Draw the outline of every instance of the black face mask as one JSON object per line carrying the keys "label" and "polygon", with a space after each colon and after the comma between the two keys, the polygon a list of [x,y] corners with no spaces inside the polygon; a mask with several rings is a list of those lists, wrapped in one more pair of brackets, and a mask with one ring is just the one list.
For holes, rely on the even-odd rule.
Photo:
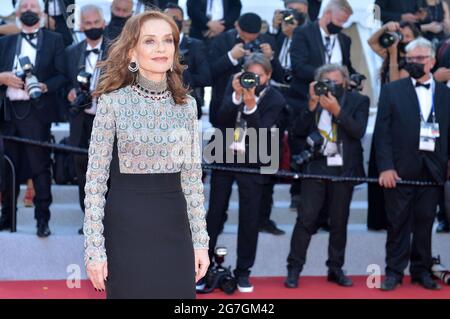
{"label": "black face mask", "polygon": [[175,19],[174,20],[177,26],[179,31],[182,32],[183,26],[183,20],[179,20]]}
{"label": "black face mask", "polygon": [[413,79],[417,79],[415,80],[422,78],[425,74],[424,67],[425,65],[424,64],[416,63],[408,63],[405,65],[405,69]]}
{"label": "black face mask", "polygon": [[86,30],[85,29],[84,33],[88,39],[93,40],[93,41],[97,40],[102,36],[104,31],[103,28],[94,28]]}
{"label": "black face mask", "polygon": [[111,26],[118,27],[123,27],[127,21],[131,16],[129,17],[121,17],[117,16],[112,13],[111,14],[111,20],[109,25]]}
{"label": "black face mask", "polygon": [[344,90],[344,85],[342,84],[336,84],[335,86],[335,90],[333,94],[337,99],[340,99],[344,94],[345,88]]}
{"label": "black face mask", "polygon": [[407,52],[406,51],[406,46],[410,43],[405,43],[401,42],[399,43],[398,44],[398,50],[403,53]]}
{"label": "black face mask", "polygon": [[328,32],[332,35],[340,33],[342,31],[343,27],[338,26],[334,24],[334,23],[330,21],[330,23],[328,23],[327,28]]}
{"label": "black face mask", "polygon": [[20,15],[20,20],[24,25],[29,27],[33,26],[39,22],[40,18],[38,14],[34,12],[30,11],[26,11]]}

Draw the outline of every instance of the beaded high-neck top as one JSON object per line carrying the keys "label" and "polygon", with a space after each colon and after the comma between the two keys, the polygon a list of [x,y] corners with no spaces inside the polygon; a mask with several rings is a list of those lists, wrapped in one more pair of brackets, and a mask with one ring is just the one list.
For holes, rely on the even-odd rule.
{"label": "beaded high-neck top", "polygon": [[86,177],[85,218],[84,224],[85,244],[85,263],[92,263],[106,261],[108,256],[104,246],[103,225],[105,198],[114,142],[116,136],[120,172],[127,174],[181,173],[181,182],[186,201],[194,248],[208,249],[209,236],[206,231],[204,200],[201,165],[201,160],[196,101],[190,95],[184,105],[176,105],[166,82],[155,82],[139,76],[134,84],[125,87],[101,96],[98,101],[97,111],[94,121],[89,150],[89,159]]}

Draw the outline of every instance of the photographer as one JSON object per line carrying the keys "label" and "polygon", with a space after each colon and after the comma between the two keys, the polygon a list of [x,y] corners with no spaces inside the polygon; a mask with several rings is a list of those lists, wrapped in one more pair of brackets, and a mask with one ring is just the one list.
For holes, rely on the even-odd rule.
{"label": "photographer", "polygon": [[[70,145],[82,148],[88,148],[94,119],[96,111],[96,103],[92,100],[91,93],[95,88],[100,70],[96,68],[97,62],[106,56],[105,50],[106,44],[104,40],[103,33],[105,27],[105,23],[101,9],[94,5],[86,5],[81,8],[80,13],[80,30],[84,32],[86,39],[75,45],[70,46],[66,50],[67,61],[72,61],[67,66],[67,76],[70,81],[68,89],[67,99],[70,104]],[[84,199],[85,195],[84,188],[86,179],[85,178],[88,162],[88,155],[74,154],[74,158],[75,170],[77,175],[79,190],[79,200],[81,208],[84,213]],[[82,235],[82,228],[78,232]]]}
{"label": "photographer", "polygon": [[257,14],[251,13],[246,13],[239,18],[235,28],[224,33],[215,38],[210,47],[208,57],[213,80],[212,87],[212,94],[209,113],[210,113],[210,122],[216,128],[218,124],[218,112],[222,104],[226,87],[229,81],[230,77],[240,71],[245,60],[251,53],[260,52],[264,54],[270,61],[275,72],[281,68],[278,60],[274,58],[274,53],[275,45],[272,37],[260,33],[262,25],[261,19]]}
{"label": "photographer", "polygon": [[281,33],[283,20],[288,16],[295,12],[296,12],[296,19],[299,25],[303,24],[305,21],[309,20],[308,15],[308,0],[285,0],[284,2],[285,10],[275,10],[272,22],[272,24],[269,29],[269,33],[273,35],[277,35]]}
{"label": "photographer", "polygon": [[183,33],[184,12],[181,7],[172,3],[168,3],[165,13],[174,19],[180,31],[180,62],[188,67],[184,70],[183,77],[184,83],[192,89],[191,95],[196,99],[198,111],[197,115],[199,119],[201,118],[203,101],[201,93],[201,89],[210,85],[212,81],[210,69],[206,56],[206,50],[202,41],[190,37]]}
{"label": "photographer", "polygon": [[408,22],[389,22],[371,36],[368,41],[369,45],[375,53],[384,59],[380,74],[381,78],[381,83],[383,84],[403,78],[408,77],[408,73],[404,70],[406,53],[405,50],[406,45],[415,39],[420,36],[420,31],[415,24]]}
{"label": "photographer", "polygon": [[[272,141],[271,130],[275,128],[285,103],[283,96],[274,88],[268,84],[272,73],[272,67],[268,59],[262,53],[256,53],[249,56],[244,65],[244,73],[238,73],[234,75],[226,90],[223,103],[218,113],[218,128],[211,142],[206,148],[215,148],[215,158],[206,160],[217,165],[260,168],[267,165],[261,158],[262,154],[266,148],[271,161],[270,165],[276,164],[277,151],[271,155],[271,145],[278,146],[278,140]],[[249,280],[250,270],[255,260],[258,236],[258,230],[259,214],[263,185],[269,181],[271,175],[253,175],[216,170],[212,170],[209,209],[207,215],[207,230],[210,237],[210,258],[212,258],[219,234],[223,226],[224,216],[227,210],[233,183],[237,182],[239,193],[239,220],[237,254],[237,265],[234,273],[237,279],[238,288],[242,292],[253,292],[253,287]]]}
{"label": "photographer", "polygon": [[[356,91],[347,91],[349,79],[347,70],[342,66],[335,64],[329,64],[317,69],[316,82],[310,83],[308,106],[303,109],[296,120],[293,130],[296,138],[307,138],[310,149],[305,150],[298,156],[294,156],[296,164],[301,171],[308,174],[328,175],[343,177],[364,177],[363,158],[363,152],[361,140],[365,134],[368,119],[370,100]],[[326,264],[329,270],[327,279],[341,286],[352,286],[351,278],[346,277],[342,269],[344,262],[347,226],[354,184],[347,182],[337,182],[313,180],[301,180],[301,198],[298,214],[291,241],[291,249],[287,260],[288,275],[284,285],[289,288],[294,288],[298,286],[298,278],[306,261],[306,256],[311,237],[315,232],[318,218],[326,196],[329,196],[330,231],[328,260]]]}
{"label": "photographer", "polygon": [[[16,15],[20,23],[21,33],[0,38],[0,56],[4,58],[0,62],[0,91],[1,101],[5,109],[5,123],[1,125],[3,134],[45,142],[50,141],[51,123],[57,120],[58,110],[58,101],[56,92],[65,84],[66,79],[64,75],[65,66],[64,47],[63,40],[61,35],[41,28],[43,24],[43,11],[42,2],[38,0],[22,0],[17,2]],[[50,235],[48,224],[50,217],[50,206],[52,201],[51,188],[51,167],[50,149],[5,141],[5,154],[11,158],[16,168],[19,182],[32,178],[35,190],[35,218],[37,222],[37,236],[46,237]],[[12,206],[11,208],[12,197],[11,190],[6,189],[2,196],[2,215],[0,219],[0,230],[11,229]],[[12,183],[10,174],[6,174],[6,184]],[[18,182],[16,194],[18,197],[19,191]]]}

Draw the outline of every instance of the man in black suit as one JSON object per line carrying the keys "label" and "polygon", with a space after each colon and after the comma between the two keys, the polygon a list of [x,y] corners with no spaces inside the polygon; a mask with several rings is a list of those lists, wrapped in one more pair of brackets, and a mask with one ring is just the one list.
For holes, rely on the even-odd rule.
{"label": "man in black suit", "polygon": [[308,14],[311,21],[315,21],[318,17],[322,4],[322,0],[308,0],[308,5],[309,3],[308,10]]}
{"label": "man in black suit", "polygon": [[188,14],[191,20],[190,36],[203,40],[215,38],[220,34],[233,28],[240,15],[242,6],[241,0],[187,0],[187,8]]}
{"label": "man in black suit", "polygon": [[[67,100],[70,104],[70,145],[82,148],[88,148],[94,119],[96,111],[96,100],[92,101],[91,97],[80,99],[84,93],[90,94],[95,89],[98,79],[99,71],[96,67],[97,62],[105,58],[107,46],[106,40],[103,35],[105,24],[101,9],[94,5],[85,5],[80,10],[80,30],[85,33],[86,39],[79,43],[71,46],[66,49],[66,60],[72,62],[67,64],[67,77],[70,81],[67,88]],[[74,158],[75,170],[77,175],[79,190],[79,202],[82,210],[85,211],[84,202],[85,194],[84,190],[86,179],[86,174],[88,162],[88,155],[74,154]],[[90,88],[81,88],[76,78],[81,72],[87,72],[90,76]],[[81,227],[78,234],[82,234],[83,229]]]}
{"label": "man in black suit", "polygon": [[266,57],[271,60],[273,70],[277,70],[281,67],[277,59],[273,59],[273,53],[275,49],[275,45],[272,37],[265,34],[260,34],[262,23],[260,17],[253,13],[248,13],[241,16],[236,24],[236,28],[228,31],[215,38],[210,47],[208,57],[213,80],[212,87],[212,96],[209,109],[210,117],[210,123],[214,126],[218,125],[218,110],[220,109],[223,99],[225,90],[229,82],[230,77],[240,71],[247,55],[256,51],[263,52]]}
{"label": "man in black suit", "polygon": [[[63,37],[65,47],[69,45],[73,42],[73,27],[69,28],[68,22],[70,19],[70,15],[75,12],[75,0],[45,0],[45,13],[49,15],[54,21],[55,25],[55,30],[53,31],[60,33]],[[49,28],[49,26],[46,27]]]}
{"label": "man in black suit", "polygon": [[170,2],[166,8],[165,13],[174,19],[180,31],[180,48],[181,62],[187,67],[183,74],[184,83],[192,89],[191,95],[197,100],[198,118],[200,119],[202,115],[202,110],[203,100],[200,93],[203,88],[210,85],[212,81],[210,69],[207,59],[206,50],[202,41],[190,37],[183,33],[184,13],[183,9],[179,6]]}
{"label": "man in black suit", "polygon": [[[296,138],[304,139],[308,137],[317,142],[310,162],[299,163],[303,172],[309,174],[326,175],[348,177],[364,177],[362,139],[365,134],[368,118],[370,102],[369,98],[353,91],[347,91],[349,79],[348,72],[342,65],[330,64],[317,69],[316,81],[328,80],[334,82],[336,89],[323,95],[317,95],[314,86],[316,82],[311,83],[309,91],[310,99],[307,106],[302,109],[294,124],[293,132]],[[307,250],[312,236],[315,232],[320,212],[327,196],[329,196],[330,218],[330,235],[328,249],[328,259],[326,263],[328,270],[328,280],[336,283],[341,286],[352,286],[352,281],[344,273],[342,269],[344,262],[347,233],[347,226],[354,184],[347,182],[336,182],[313,180],[301,180],[301,197],[297,220],[292,235],[290,252],[287,260],[288,275],[285,282],[286,288],[296,288],[298,284],[298,278],[306,261]]]}
{"label": "man in black suit", "polygon": [[416,14],[421,7],[424,2],[423,0],[403,0],[399,1],[389,0],[376,0],[375,4],[379,7],[381,15],[381,19],[384,24],[391,21],[398,21],[396,22],[405,21],[415,23],[419,20]]}
{"label": "man in black suit", "polygon": [[[65,84],[66,79],[64,75],[65,67],[64,47],[62,35],[40,28],[43,11],[38,0],[21,0],[16,10],[16,14],[20,21],[21,34],[6,36],[0,39],[0,97],[5,109],[5,122],[2,126],[3,135],[11,135],[39,141],[49,141],[51,123],[57,119],[58,101],[56,92]],[[23,182],[28,178],[32,178],[36,195],[34,199],[35,211],[35,217],[38,229],[37,233],[38,237],[46,237],[50,235],[48,224],[50,217],[50,207],[52,200],[51,190],[50,153],[48,149],[30,145],[5,142],[5,152],[13,161],[19,176],[19,182]],[[25,79],[18,77],[15,73],[23,70],[26,65],[23,60],[27,56],[33,67],[33,74],[37,78],[38,86],[42,93],[39,99],[27,88],[28,84],[32,83],[30,78]],[[12,197],[10,190],[6,189],[2,196],[2,215],[0,219],[0,230],[11,228],[12,206],[11,208]],[[8,173],[5,179],[11,183],[11,177]],[[18,184],[16,195],[20,194]]]}
{"label": "man in black suit", "polygon": [[164,10],[167,8],[167,4],[169,3],[173,3],[178,4],[178,0],[137,0],[136,8],[135,13],[137,14],[150,9],[155,8],[160,10]]}
{"label": "man in black suit", "polygon": [[120,34],[124,26],[128,19],[132,16],[133,12],[133,0],[113,0],[111,4],[111,17],[110,21],[108,25],[105,29],[105,37],[109,40],[107,41],[112,41],[117,38]]}
{"label": "man in black suit", "polygon": [[[205,150],[206,155],[214,152],[212,159],[207,157],[207,161],[220,165],[258,168],[269,165],[269,169],[278,170],[278,138],[271,139],[271,132],[275,127],[285,103],[283,96],[274,88],[269,85],[272,68],[270,61],[261,53],[255,53],[250,56],[244,65],[244,70],[259,76],[260,82],[258,86],[247,89],[243,88],[240,81],[241,72],[234,75],[228,85],[222,105],[219,111],[218,125],[212,141]],[[213,257],[217,240],[222,228],[232,189],[232,185],[236,180],[239,190],[239,219],[237,256],[237,265],[234,273],[237,279],[238,289],[242,292],[253,292],[253,285],[249,282],[250,270],[255,261],[258,235],[258,219],[263,185],[270,176],[266,175],[252,175],[212,170],[211,185],[207,224],[210,241],[209,256]],[[262,154],[266,154],[270,159],[268,163],[262,159]],[[261,136],[266,136],[265,141]]]}
{"label": "man in black suit", "polygon": [[301,104],[306,105],[308,100],[309,84],[313,81],[315,72],[320,66],[329,63],[336,63],[346,66],[351,74],[355,72],[352,66],[350,56],[351,39],[347,36],[341,33],[343,26],[354,12],[346,0],[331,0],[325,9],[322,17],[316,22],[307,24],[297,29],[294,33],[291,49],[291,59],[293,74],[290,96]]}
{"label": "man in black suit", "polygon": [[411,77],[387,84],[381,90],[374,136],[375,153],[378,167],[380,172],[379,183],[384,188],[385,204],[388,222],[388,231],[386,247],[386,277],[381,287],[382,290],[392,290],[402,282],[404,270],[410,261],[410,271],[413,283],[417,283],[428,289],[440,289],[439,285],[433,281],[430,271],[432,264],[432,251],[431,247],[432,229],[441,187],[414,187],[397,185],[398,179],[430,181],[441,183],[446,182],[447,164],[449,157],[449,146],[450,112],[448,106],[450,91],[444,84],[434,81],[431,71],[435,63],[435,53],[432,44],[424,38],[419,38],[407,45],[406,68]]}

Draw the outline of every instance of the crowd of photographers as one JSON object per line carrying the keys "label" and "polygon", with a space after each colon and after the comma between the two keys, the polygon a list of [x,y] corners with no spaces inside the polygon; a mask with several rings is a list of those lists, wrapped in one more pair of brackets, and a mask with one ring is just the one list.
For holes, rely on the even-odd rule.
{"label": "crowd of photographers", "polygon": [[[51,123],[69,121],[71,134],[63,143],[87,149],[96,111],[96,99],[91,97],[101,71],[95,65],[107,56],[109,44],[117,37],[129,17],[144,10],[157,7],[173,18],[181,31],[180,59],[187,67],[183,80],[192,90],[201,118],[205,87],[212,87],[209,120],[215,130],[207,146],[212,150],[208,163],[231,168],[267,168],[273,165],[303,173],[344,177],[365,177],[362,141],[365,135],[369,114],[370,99],[361,93],[366,77],[353,68],[350,56],[352,41],[342,30],[354,11],[346,0],[331,0],[323,9],[319,0],[284,0],[284,10],[277,10],[266,31],[257,13],[241,13],[241,0],[187,0],[187,13],[173,1],[150,1],[112,0],[111,19],[107,26],[102,10],[93,4],[80,8],[80,29],[86,39],[78,43],[72,30],[64,23],[71,0],[18,0],[16,4],[16,24],[0,24],[0,33],[9,34],[0,38],[0,112],[1,134],[41,141],[51,141]],[[384,60],[380,73],[382,89],[369,166],[369,176],[379,178],[379,184],[369,184],[369,229],[388,229],[386,278],[382,290],[392,290],[403,281],[403,273],[410,260],[413,280],[428,289],[440,288],[431,276],[431,229],[438,210],[439,232],[449,232],[442,187],[404,187],[396,185],[400,179],[423,180],[443,183],[447,178],[449,111],[444,103],[450,98],[447,86],[450,81],[450,40],[445,36],[450,29],[450,18],[448,4],[442,1],[378,1],[384,26],[369,38],[369,46]],[[285,234],[271,219],[274,187],[280,180],[269,174],[253,175],[216,169],[212,170],[207,223],[210,240],[211,275],[198,284],[199,291],[217,286],[230,293],[236,286],[241,292],[251,292],[250,272],[255,260],[259,231],[278,235]],[[352,286],[352,281],[343,271],[350,205],[355,183],[324,180],[303,180],[291,182],[291,208],[298,212],[287,260],[286,288],[297,288],[311,238],[320,227],[330,232],[327,266],[328,280],[342,286]],[[55,180],[63,182],[74,180],[78,183],[80,207],[84,211],[84,190],[87,155],[64,155],[53,164],[49,149],[0,140],[0,149],[15,165],[18,183],[14,193],[9,187],[12,176],[0,157],[2,213],[0,220],[0,230],[10,229],[13,213],[11,203],[18,200],[19,184],[31,180],[25,199],[32,199],[39,237],[49,237],[52,173]],[[215,247],[226,222],[232,187],[236,181],[239,192],[239,216],[236,269],[231,273],[221,266],[225,252]],[[189,32],[185,33],[187,16],[191,19]]]}

